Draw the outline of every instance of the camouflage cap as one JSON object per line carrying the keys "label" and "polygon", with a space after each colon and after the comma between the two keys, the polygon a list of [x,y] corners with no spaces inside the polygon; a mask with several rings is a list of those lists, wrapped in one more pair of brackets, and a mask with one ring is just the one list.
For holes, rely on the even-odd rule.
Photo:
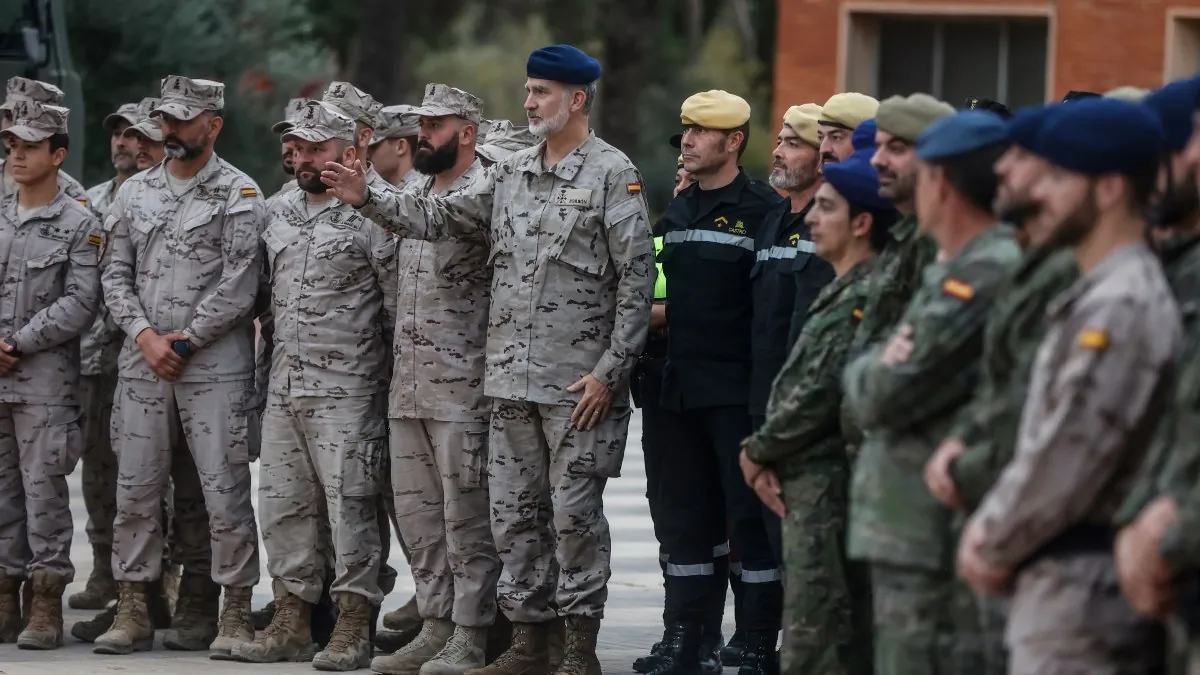
{"label": "camouflage cap", "polygon": [[444,84],[430,83],[426,87],[422,105],[415,110],[416,114],[425,117],[456,116],[478,125],[483,121],[483,103],[479,98],[465,91]]}
{"label": "camouflage cap", "polygon": [[314,101],[309,103],[290,129],[284,132],[280,138],[281,142],[294,138],[315,143],[327,141],[335,138],[351,142],[355,141],[355,132],[354,121],[330,104]]}
{"label": "camouflage cap", "polygon": [[417,135],[420,128],[420,116],[415,113],[416,107],[408,105],[396,105],[382,108],[377,116],[378,120],[370,144],[374,145],[387,139],[409,137]]}
{"label": "camouflage cap", "polygon": [[148,117],[127,128],[123,133],[124,136],[131,136],[136,135],[144,137],[152,142],[161,143],[165,141],[165,131],[161,119]]}
{"label": "camouflage cap", "polygon": [[377,116],[383,106],[370,95],[347,82],[332,82],[321,98],[321,102],[331,105],[340,112],[353,120],[373,129],[377,122]]}
{"label": "camouflage cap", "polygon": [[160,103],[160,99],[147,97],[136,103],[127,103],[122,105],[114,112],[105,117],[102,124],[104,128],[111,131],[119,121],[126,121],[131,127],[148,118],[150,111]]}
{"label": "camouflage cap", "polygon": [[0,110],[11,113],[15,104],[20,101],[31,101],[56,106],[61,105],[65,95],[61,89],[49,83],[18,76],[10,77],[6,84],[6,94],[4,102],[0,106]]}
{"label": "camouflage cap", "polygon": [[161,91],[162,101],[151,111],[150,116],[169,115],[180,120],[187,121],[194,119],[205,111],[221,111],[224,107],[224,84],[213,80],[193,79],[176,75],[172,75],[163,79]]}
{"label": "camouflage cap", "polygon": [[276,123],[271,127],[271,131],[276,134],[281,134],[285,132],[294,125],[296,121],[304,112],[306,107],[314,99],[300,98],[291,98],[285,109],[285,119]]}
{"label": "camouflage cap", "polygon": [[482,142],[476,148],[476,154],[493,163],[501,161],[518,151],[537,144],[540,140],[530,132],[527,127],[514,127],[510,120],[495,120],[488,123],[485,130],[481,131]]}
{"label": "camouflage cap", "polygon": [[2,131],[0,135],[11,134],[27,142],[40,142],[56,134],[66,134],[68,130],[68,120],[69,110],[65,108],[31,101],[18,101],[12,110],[13,118],[13,125]]}

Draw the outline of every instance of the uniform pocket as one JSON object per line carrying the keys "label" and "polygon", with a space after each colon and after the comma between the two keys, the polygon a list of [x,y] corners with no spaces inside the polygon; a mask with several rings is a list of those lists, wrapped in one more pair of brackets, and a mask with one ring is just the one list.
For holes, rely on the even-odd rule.
{"label": "uniform pocket", "polygon": [[600,279],[607,273],[609,259],[606,241],[602,235],[602,227],[588,227],[588,221],[582,212],[570,208],[556,237],[561,241],[552,246],[549,258],[554,261],[585,277]]}
{"label": "uniform pocket", "polygon": [[370,498],[378,495],[384,469],[384,457],[388,450],[385,425],[383,421],[375,421],[362,426],[360,434],[353,436],[347,433],[347,439],[333,446],[340,455],[341,465],[341,483],[338,487],[341,496],[353,498]]}
{"label": "uniform pocket", "polygon": [[628,434],[628,428],[632,411],[628,408],[613,408],[605,421],[598,425],[590,432],[577,432],[577,442],[583,440],[578,438],[578,434],[591,434],[594,445],[593,451],[595,458],[594,475],[603,478],[615,478],[620,477]]}
{"label": "uniform pocket", "polygon": [[231,442],[228,452],[228,460],[231,465],[250,463],[258,458],[261,450],[261,419],[260,414],[261,402],[257,388],[252,385],[246,388],[234,391],[229,393],[230,417],[229,421]]}
{"label": "uniform pocket", "polygon": [[219,217],[222,211],[221,205],[206,205],[203,209],[186,217],[181,223],[184,245],[181,254],[185,257],[206,265],[222,256],[223,250],[223,218]]}
{"label": "uniform pocket", "polygon": [[463,440],[462,463],[460,470],[460,479],[462,487],[469,489],[477,489],[486,485],[486,476],[488,460],[488,439],[489,431],[486,426],[480,429],[465,432]]}
{"label": "uniform pocket", "polygon": [[26,261],[26,278],[25,282],[28,292],[24,293],[25,297],[34,299],[32,305],[28,309],[35,311],[39,310],[43,306],[55,300],[62,292],[63,263],[68,260],[69,252],[67,248],[63,247],[48,253],[39,255]]}

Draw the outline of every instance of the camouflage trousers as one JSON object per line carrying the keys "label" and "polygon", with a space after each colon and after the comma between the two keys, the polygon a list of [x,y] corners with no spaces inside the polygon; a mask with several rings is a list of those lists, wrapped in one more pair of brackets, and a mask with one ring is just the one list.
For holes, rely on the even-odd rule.
{"label": "camouflage trousers", "polygon": [[849,466],[831,461],[805,467],[782,481],[783,495],[787,510],[783,522],[784,602],[781,672],[817,675],[869,675],[872,671],[871,587],[865,563],[848,560],[846,553],[849,499]]}
{"label": "camouflage trousers", "polygon": [[608,479],[619,475],[627,437],[630,412],[628,408],[613,410],[605,420],[588,431],[577,430],[570,420],[573,407],[496,399],[493,403],[491,422],[489,476],[492,517],[491,526],[503,568],[498,585],[500,608],[512,622],[539,623],[555,618],[552,601],[562,615],[601,618],[608,593],[607,584],[610,577],[611,545],[609,526],[603,510],[602,494]]}
{"label": "camouflage trousers", "polygon": [[[213,581],[224,586],[244,587],[257,585],[259,577],[258,533],[253,512],[249,463],[257,455],[259,444],[259,414],[252,380],[210,383],[169,383],[164,381],[120,378],[112,412],[112,443],[118,459],[117,510],[113,528],[113,570],[116,580],[147,582],[157,580],[162,574],[162,554],[165,538],[164,515],[161,505],[171,479],[174,483],[176,540],[181,550],[176,560],[191,571],[209,570]],[[211,541],[211,555],[205,559],[205,538]]]}
{"label": "camouflage trousers", "polygon": [[85,375],[80,378],[79,395],[81,406],[81,421],[83,440],[82,456],[81,491],[88,517],[86,531],[89,543],[94,546],[112,548],[112,526],[116,510],[116,491],[117,461],[111,446],[111,415],[117,380],[114,375]]}
{"label": "camouflage trousers", "polygon": [[390,419],[390,434],[392,487],[400,531],[409,551],[419,613],[422,618],[452,619],[459,626],[488,627],[496,617],[496,589],[501,567],[490,527],[490,508],[487,475],[489,424],[403,419]]}
{"label": "camouflage trousers", "polygon": [[0,569],[8,576],[22,578],[32,571],[42,569],[73,580],[74,568],[70,559],[73,525],[66,477],[72,472],[81,452],[82,446],[78,408],[74,406],[12,403],[0,403]]}
{"label": "camouflage trousers", "polygon": [[1149,675],[1162,672],[1166,654],[1165,631],[1159,622],[1138,615],[1122,597],[1113,556],[1107,552],[1044,558],[1032,563],[1018,573],[1009,618],[1006,637],[1010,652],[1010,672],[1019,674],[1084,673],[1091,675]]}
{"label": "camouflage trousers", "polygon": [[937,675],[965,673],[959,667],[960,659],[956,651],[957,639],[955,621],[956,603],[962,601],[962,587],[951,573],[876,563],[870,565],[875,633],[874,648],[875,674],[880,675]]}
{"label": "camouflage trousers", "polygon": [[268,573],[291,593],[312,604],[320,599],[327,569],[332,560],[333,577],[331,593],[348,592],[368,598],[376,606],[384,599],[379,587],[381,549],[377,501],[387,445],[383,401],[380,396],[318,397],[295,397],[271,393],[264,416],[259,497],[259,506]]}

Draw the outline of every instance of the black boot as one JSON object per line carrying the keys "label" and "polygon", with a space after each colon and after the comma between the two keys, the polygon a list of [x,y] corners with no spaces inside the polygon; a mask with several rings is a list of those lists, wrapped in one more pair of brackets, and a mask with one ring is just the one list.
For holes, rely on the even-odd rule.
{"label": "black boot", "polygon": [[722,663],[720,654],[723,647],[723,636],[718,632],[714,635],[705,635],[702,639],[699,658],[700,670],[705,675],[715,675],[722,672]]}
{"label": "black boot", "polygon": [[745,644],[742,654],[742,660],[738,675],[779,675],[780,671],[779,662],[779,657],[776,647],[778,635],[777,631],[747,631],[745,635]]}
{"label": "black boot", "polygon": [[310,629],[313,640],[321,650],[325,649],[331,637],[337,618],[337,607],[330,595],[329,588],[325,588],[317,604],[311,608],[310,619]]}
{"label": "black boot", "polygon": [[700,650],[703,638],[703,625],[699,623],[675,623],[668,626],[663,640],[659,660],[645,675],[696,675],[699,671],[699,662]]}
{"label": "black boot", "polygon": [[658,665],[665,650],[665,644],[667,640],[668,631],[664,630],[664,635],[662,640],[653,644],[647,656],[638,657],[633,663],[632,667],[634,672],[642,674],[648,673]]}
{"label": "black boot", "polygon": [[739,628],[737,628],[728,642],[720,650],[720,660],[722,664],[733,668],[737,668],[741,666],[745,644],[745,633]]}

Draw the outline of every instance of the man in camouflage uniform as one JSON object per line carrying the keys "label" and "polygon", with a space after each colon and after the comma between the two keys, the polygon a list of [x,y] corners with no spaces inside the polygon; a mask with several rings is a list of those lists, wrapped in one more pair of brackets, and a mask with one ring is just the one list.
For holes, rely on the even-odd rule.
{"label": "man in camouflage uniform", "polygon": [[1050,304],[1049,327],[1038,352],[1013,459],[968,522],[958,547],[958,573],[981,595],[1013,594],[1006,638],[1010,651],[1010,673],[1161,673],[1162,635],[1157,623],[1138,617],[1121,596],[1112,548],[1114,533],[1110,520],[1128,494],[1164,400],[1181,334],[1178,308],[1154,254],[1145,243],[1145,209],[1157,175],[1163,126],[1145,107],[1113,99],[1094,99],[1063,105],[1037,137],[1036,152],[1054,165],[1035,183],[1031,194],[1052,229],[1047,245],[1072,247],[1082,277]]}
{"label": "man in camouflage uniform", "polygon": [[[265,417],[260,486],[260,515],[276,603],[274,616],[264,632],[254,643],[234,645],[233,658],[255,662],[311,660],[318,669],[346,672],[369,664],[371,606],[383,601],[378,586],[380,548],[375,502],[387,443],[381,396],[386,384],[387,352],[395,310],[395,239],[330,195],[319,174],[326,161],[354,159],[354,122],[328,105],[312,102],[280,140],[294,144],[297,189],[273,201],[263,237],[270,269],[271,333],[266,335],[272,364]],[[311,609],[321,598],[328,566],[332,568],[331,590],[339,608],[338,621],[326,650],[314,655],[310,625]]]}
{"label": "man in camouflage uniform", "polygon": [[[281,167],[284,173],[293,178],[282,185],[280,189],[268,199],[268,207],[274,197],[297,187],[297,182],[294,177],[295,173],[295,164],[294,160],[295,150],[293,141],[281,141]],[[285,110],[285,119],[274,124],[271,128],[272,133],[280,135],[284,134],[294,126],[297,120],[306,110],[310,99],[302,98],[294,98],[289,100]]]}
{"label": "man in camouflage uniform", "polygon": [[[259,241],[263,225],[263,202],[255,182],[212,152],[223,123],[224,84],[171,75],[163,80],[161,104],[150,113],[163,119],[169,160],[126,181],[104,223],[112,241],[103,277],[105,298],[114,319],[127,336],[119,360],[119,378],[113,413],[113,443],[118,449],[117,515],[114,524],[114,575],[119,585],[118,610],[112,629],[95,640],[96,652],[122,654],[150,648],[154,637],[146,606],[147,587],[160,578],[164,533],[160,503],[171,475],[180,501],[175,516],[184,569],[179,602],[163,645],[173,649],[204,650],[227,657],[233,644],[254,639],[248,616],[250,596],[259,577],[257,533],[251,502],[249,463],[258,452],[259,401],[254,386],[255,331],[252,317],[262,262]],[[208,518],[182,506],[202,491]],[[212,559],[203,559],[205,535],[211,536]],[[218,618],[221,585],[225,590],[225,605]]]}
{"label": "man in camouflage uniform", "polygon": [[463,190],[442,196],[368,189],[364,167],[331,165],[324,177],[338,196],[399,235],[435,241],[453,238],[489,241],[493,277],[486,352],[484,394],[494,398],[489,441],[492,529],[504,568],[500,580],[500,607],[514,623],[513,646],[488,667],[467,672],[484,675],[548,672],[546,638],[556,611],[566,617],[566,649],[557,675],[578,675],[599,670],[595,649],[610,573],[611,541],[601,499],[606,480],[620,473],[630,414],[626,401],[628,376],[646,337],[655,275],[652,242],[639,174],[627,157],[589,132],[588,117],[601,67],[575,47],[559,45],[534,51],[527,64],[528,111],[532,132],[546,138],[538,146],[513,154]]}
{"label": "man in camouflage uniform", "polygon": [[133,137],[136,143],[136,149],[135,158],[138,170],[143,171],[159,163],[165,158],[164,139],[164,132],[161,120],[157,118],[147,117],[125,130],[125,135]]}
{"label": "man in camouflage uniform", "polygon": [[825,178],[806,217],[816,253],[834,268],[835,279],[821,291],[812,306],[799,337],[773,386],[765,422],[743,445],[741,463],[745,477],[764,502],[783,517],[784,607],[781,673],[868,675],[872,672],[870,588],[864,565],[846,560],[845,545],[851,458],[839,431],[842,369],[862,313],[876,251],[887,240],[887,228],[899,217],[888,201],[878,196],[878,174],[869,162],[873,150],[865,150],[823,167]]}
{"label": "man in camouflage uniform", "polygon": [[[846,399],[868,434],[854,471],[848,552],[852,558],[870,563],[875,629],[875,672],[883,674],[973,672],[983,657],[979,644],[978,611],[969,592],[955,580],[951,563],[956,534],[950,512],[925,490],[922,471],[932,452],[946,436],[976,382],[984,323],[1006,277],[1021,254],[1011,227],[997,223],[991,212],[997,181],[992,167],[1005,150],[1007,134],[1003,121],[989,112],[967,111],[935,121],[919,137],[915,152],[918,160],[917,209],[921,227],[939,246],[938,262],[925,270],[924,279],[885,345],[873,347],[846,370]],[[886,101],[879,111],[878,125],[885,130],[894,121]]]}
{"label": "man in camouflage uniform", "polygon": [[[5,241],[4,275],[0,285],[0,423],[0,642],[16,641],[24,649],[55,649],[63,643],[62,594],[75,573],[69,557],[73,528],[67,480],[83,450],[78,420],[79,337],[90,324],[100,297],[97,265],[103,239],[93,214],[59,187],[57,173],[67,154],[67,109],[23,100],[12,108],[13,124],[0,133],[8,156],[8,174],[17,184],[16,190],[0,199],[0,240]],[[22,617],[18,590],[22,580],[28,578],[32,596],[27,615]]]}
{"label": "man in camouflage uniform", "polygon": [[415,107],[406,105],[383,107],[378,114],[379,122],[371,137],[367,157],[384,180],[400,189],[422,182],[422,175],[412,167],[417,149],[417,137],[420,130],[419,116],[414,113]]}
{"label": "man in camouflage uniform", "polygon": [[481,139],[476,148],[476,152],[485,168],[503,160],[515,152],[535,145],[539,139],[528,131],[528,127],[515,127],[510,120],[492,120],[481,131]]}
{"label": "man in camouflage uniform", "polygon": [[[392,484],[400,531],[412,556],[412,566],[422,630],[416,638],[390,656],[377,657],[370,666],[377,672],[403,675],[419,671],[427,675],[456,675],[484,665],[487,633],[496,616],[496,584],[501,568],[490,528],[487,470],[489,401],[483,394],[484,363],[491,278],[486,241],[475,239],[450,239],[432,242],[402,238],[398,252],[400,291],[393,374],[388,409],[392,458]],[[421,121],[415,168],[426,178],[409,189],[422,196],[443,195],[466,188],[484,172],[476,154],[476,136],[482,117],[482,103],[476,96],[443,84],[428,84],[422,105],[414,111]]]}
{"label": "man in camouflage uniform", "polygon": [[[0,130],[8,128],[14,123],[13,112],[16,104],[21,101],[36,102],[53,106],[60,106],[64,98],[64,92],[56,86],[48,83],[15,76],[7,80],[5,101],[0,104]],[[85,206],[90,206],[87,192],[83,185],[63,171],[58,171],[59,186],[64,189],[69,197],[78,201]],[[0,158],[0,198],[16,189],[16,183],[5,171],[5,159]]]}
{"label": "man in camouflage uniform", "polygon": [[[995,167],[999,183],[993,209],[998,218],[1017,227],[1016,236],[1026,255],[1011,273],[995,301],[985,328],[978,384],[951,431],[925,466],[925,482],[931,493],[947,507],[957,510],[956,521],[963,518],[978,505],[1012,457],[1036,349],[1045,334],[1045,312],[1050,302],[1073,283],[1079,274],[1070,251],[1032,244],[1034,236],[1044,237],[1044,227],[1031,207],[1029,189],[1049,166],[1030,150],[1053,107],[1024,110],[1007,126],[1010,146]],[[1004,644],[1005,604],[1001,599],[981,598],[980,638],[987,672],[1002,675],[1008,671]]]}

